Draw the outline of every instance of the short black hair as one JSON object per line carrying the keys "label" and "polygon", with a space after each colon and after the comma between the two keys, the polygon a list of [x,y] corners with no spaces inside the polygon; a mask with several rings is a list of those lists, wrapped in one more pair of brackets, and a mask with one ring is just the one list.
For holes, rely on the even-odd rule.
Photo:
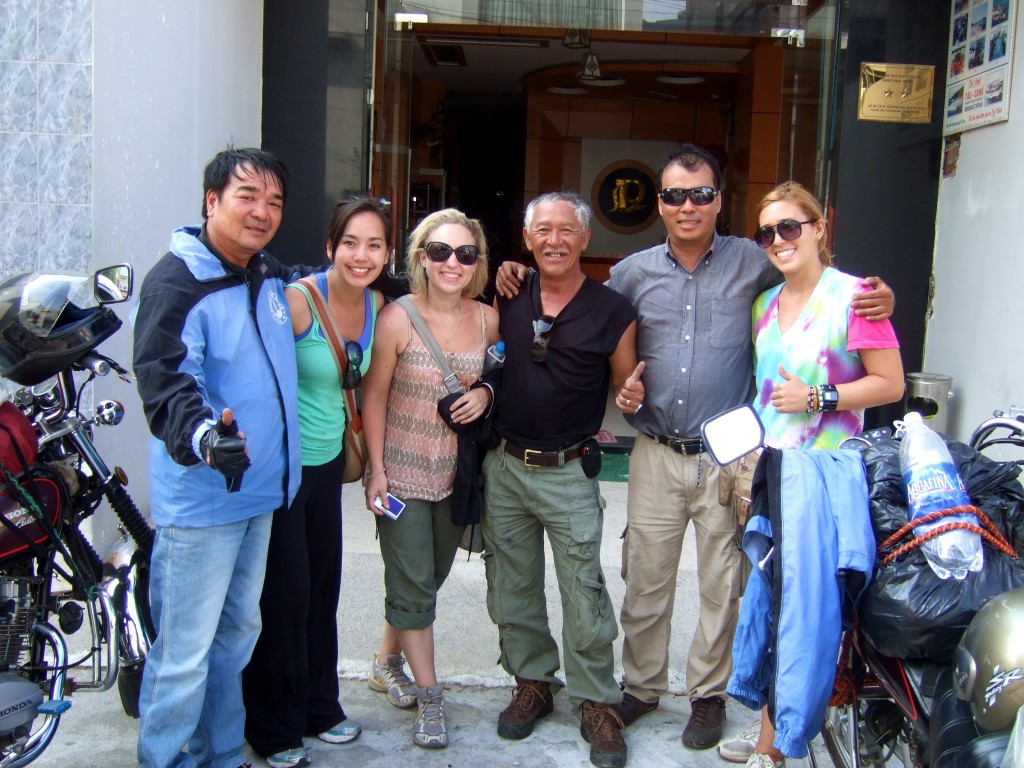
{"label": "short black hair", "polygon": [[702,165],[707,165],[712,172],[714,189],[721,190],[721,173],[718,161],[712,154],[703,148],[693,143],[685,143],[678,146],[670,156],[666,159],[658,173],[659,188],[663,188],[662,181],[665,170],[671,165],[678,164],[690,172],[698,170]]}
{"label": "short black hair", "polygon": [[207,218],[206,196],[209,191],[214,191],[219,198],[224,189],[228,186],[232,177],[238,177],[238,168],[244,167],[264,177],[268,176],[276,180],[281,189],[282,199],[286,199],[289,173],[284,163],[271,152],[257,148],[237,148],[230,145],[212,158],[204,170],[203,204],[201,214],[204,222]]}

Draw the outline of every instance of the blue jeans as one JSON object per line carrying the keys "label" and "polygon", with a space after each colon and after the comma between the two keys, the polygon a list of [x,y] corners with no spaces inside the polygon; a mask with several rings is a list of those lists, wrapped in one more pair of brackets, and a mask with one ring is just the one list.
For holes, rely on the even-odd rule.
{"label": "blue jeans", "polygon": [[236,768],[243,763],[241,754],[245,716],[241,688],[241,673],[249,659],[261,629],[259,602],[263,584],[272,513],[225,525],[200,528],[158,527],[152,558],[150,593],[157,636],[146,661],[140,697],[141,720],[137,753],[142,768]]}

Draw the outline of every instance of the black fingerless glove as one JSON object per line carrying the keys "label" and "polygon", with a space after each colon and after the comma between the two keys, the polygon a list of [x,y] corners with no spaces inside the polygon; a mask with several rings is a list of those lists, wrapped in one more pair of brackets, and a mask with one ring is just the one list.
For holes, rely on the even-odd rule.
{"label": "black fingerless glove", "polygon": [[200,450],[204,460],[212,468],[220,472],[229,479],[240,478],[250,465],[250,460],[245,449],[245,437],[237,437],[238,429],[237,422],[233,421],[230,426],[224,424],[221,418],[215,425],[203,435],[200,441]]}

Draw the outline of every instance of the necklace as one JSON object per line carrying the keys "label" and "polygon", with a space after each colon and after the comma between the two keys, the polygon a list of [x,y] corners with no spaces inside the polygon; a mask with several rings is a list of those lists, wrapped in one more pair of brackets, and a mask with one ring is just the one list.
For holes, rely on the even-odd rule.
{"label": "necklace", "polygon": [[[451,328],[444,337],[445,344],[449,344],[452,338],[455,334],[461,322],[462,314],[462,303],[460,299],[456,320]],[[440,313],[437,313],[438,326],[440,326]]]}

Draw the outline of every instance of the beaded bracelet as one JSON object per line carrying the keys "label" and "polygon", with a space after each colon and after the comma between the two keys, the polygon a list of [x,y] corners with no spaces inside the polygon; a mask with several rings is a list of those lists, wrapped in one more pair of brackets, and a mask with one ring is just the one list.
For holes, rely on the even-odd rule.
{"label": "beaded bracelet", "polygon": [[806,413],[811,415],[817,412],[817,403],[818,399],[817,394],[817,388],[814,386],[808,386]]}
{"label": "beaded bracelet", "polygon": [[375,477],[386,473],[386,470],[381,470],[377,472],[370,474],[366,477],[367,480],[371,479]]}

